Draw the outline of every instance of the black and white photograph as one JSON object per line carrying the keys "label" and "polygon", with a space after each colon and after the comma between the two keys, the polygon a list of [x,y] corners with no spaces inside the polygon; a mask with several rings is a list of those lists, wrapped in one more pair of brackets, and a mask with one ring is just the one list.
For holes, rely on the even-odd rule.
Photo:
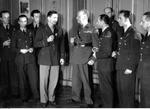
{"label": "black and white photograph", "polygon": [[150,108],[150,0],[0,0],[0,108]]}

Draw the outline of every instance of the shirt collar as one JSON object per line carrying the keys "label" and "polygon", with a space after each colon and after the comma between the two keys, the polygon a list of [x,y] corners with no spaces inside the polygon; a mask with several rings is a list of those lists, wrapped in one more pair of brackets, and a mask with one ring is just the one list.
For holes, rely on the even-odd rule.
{"label": "shirt collar", "polygon": [[147,36],[150,36],[150,32],[147,32]]}
{"label": "shirt collar", "polygon": [[110,26],[107,26],[103,28],[102,31],[103,32]]}
{"label": "shirt collar", "polygon": [[8,24],[4,24],[3,22],[3,26],[6,30],[6,26],[8,26],[9,29],[10,25]]}
{"label": "shirt collar", "polygon": [[20,28],[21,31],[24,32],[22,31],[26,32],[26,28]]}
{"label": "shirt collar", "polygon": [[33,23],[34,29],[36,26],[39,27],[39,24],[37,23]]}

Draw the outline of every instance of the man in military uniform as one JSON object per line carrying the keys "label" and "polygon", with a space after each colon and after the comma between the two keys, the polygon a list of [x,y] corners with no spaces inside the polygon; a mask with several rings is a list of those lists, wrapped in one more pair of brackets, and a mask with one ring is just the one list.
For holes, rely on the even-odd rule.
{"label": "man in military uniform", "polygon": [[77,15],[77,19],[78,23],[82,26],[78,33],[78,35],[70,39],[71,44],[74,46],[73,51],[71,57],[71,63],[73,66],[72,83],[72,100],[76,102],[81,102],[80,95],[81,89],[83,84],[84,92],[84,96],[86,104],[90,106],[91,105],[93,104],[93,100],[91,98],[91,89],[89,84],[89,80],[88,63],[91,64],[92,64],[91,61],[89,61],[92,55],[92,48],[98,48],[98,41],[97,43],[98,37],[96,31],[95,31],[93,26],[88,23],[89,14],[87,10],[80,10]]}
{"label": "man in military uniform", "polygon": [[136,71],[139,57],[139,53],[140,41],[138,40],[138,36],[136,32],[133,28],[131,22],[131,15],[130,11],[126,10],[122,10],[119,12],[119,16],[118,21],[120,26],[123,26],[124,30],[124,33],[122,37],[120,37],[119,42],[118,54],[117,59],[116,67],[117,71],[117,84],[119,100],[119,107],[126,108],[131,108],[135,106],[134,102],[135,98],[135,83]]}
{"label": "man in military uniform", "polygon": [[55,11],[49,11],[47,15],[47,24],[43,27],[38,29],[34,42],[34,46],[37,47],[41,47],[38,57],[38,63],[40,66],[40,101],[44,107],[48,105],[47,104],[55,105],[56,104],[55,97],[55,89],[58,81],[59,73],[59,67],[60,63],[62,66],[64,63],[64,47],[63,32],[62,28],[57,25],[56,25],[58,21],[58,13]]}
{"label": "man in military uniform", "polygon": [[[33,21],[32,22],[31,24],[27,25],[27,28],[33,31],[34,33],[33,41],[35,39],[36,35],[36,33],[39,28],[44,26],[41,22],[41,14],[39,10],[33,10],[31,13],[31,17]],[[36,48],[34,51],[35,53],[36,59],[36,63],[37,65],[38,55],[40,48]]]}
{"label": "man in military uniform", "polygon": [[[30,30],[26,28],[27,22],[27,17],[24,15],[20,15],[18,19],[18,24],[19,22],[20,27],[15,33],[13,38],[12,43],[13,50],[17,53],[15,61],[16,61],[18,73],[19,73],[19,80],[20,96],[23,102],[26,102],[29,98],[29,87],[31,90],[32,94],[32,98],[30,98],[34,100],[34,102],[37,102],[39,98],[39,94],[37,86],[38,85],[37,76],[37,71],[35,63],[35,58],[33,52],[34,51],[33,44],[33,32]],[[30,86],[27,85],[29,84]]]}
{"label": "man in military uniform", "polygon": [[[33,10],[31,13],[31,17],[33,21],[32,22],[31,24],[27,25],[27,28],[33,30],[34,32],[35,35],[36,33],[37,29],[42,26],[44,26],[41,22],[41,14],[39,10]],[[33,36],[35,37],[37,35]]]}
{"label": "man in military uniform", "polygon": [[140,88],[141,86],[140,90],[141,94],[140,92],[140,107],[143,108],[150,108],[150,92],[149,94],[150,90],[150,71],[149,73],[150,69],[150,12],[145,12],[142,17],[140,25],[144,28],[144,31],[145,29],[147,33],[143,38],[141,44],[140,53],[140,57],[137,73],[137,79],[140,79]]}
{"label": "man in military uniform", "polygon": [[[36,33],[39,28],[44,26],[41,22],[41,14],[39,10],[33,10],[31,13],[32,23],[28,25],[27,24],[27,28],[33,31],[34,32],[33,41],[35,40],[36,34]],[[37,69],[38,73],[38,82],[39,80],[39,71],[38,58],[38,54],[41,48],[40,47],[38,48],[34,48],[34,52],[36,64]]]}
{"label": "man in military uniform", "polygon": [[118,39],[122,36],[123,32],[123,29],[118,23],[115,19],[114,10],[110,7],[106,7],[104,10],[105,14],[109,16],[110,20],[109,24],[110,26],[114,31],[114,33],[112,34],[114,34],[112,38],[113,38],[113,52],[114,50],[113,57],[117,56],[116,55],[117,50],[118,52]]}
{"label": "man in military uniform", "polygon": [[102,29],[102,32],[100,36],[98,41],[99,43],[99,47],[98,52],[96,52],[95,58],[96,58],[98,74],[99,74],[99,81],[100,91],[102,102],[102,107],[105,108],[112,108],[113,106],[113,89],[112,85],[113,85],[112,81],[113,67],[113,61],[111,56],[113,48],[112,43],[112,37],[113,33],[110,27],[109,26],[109,17],[107,15],[103,14],[98,17],[97,26],[97,27]]}
{"label": "man in military uniform", "polygon": [[14,59],[15,57],[15,52],[13,52],[11,47],[10,45],[12,41],[12,36],[15,30],[15,28],[9,23],[10,19],[10,13],[7,11],[2,11],[0,16],[2,23],[1,25],[0,23],[0,53],[1,51],[0,56],[1,58],[0,71],[1,69],[0,74],[0,81],[3,86],[1,86],[2,89],[3,87],[7,95],[16,95],[14,96],[18,95],[18,89],[17,91],[18,87],[18,78],[17,74],[18,75],[15,68],[16,68]]}
{"label": "man in military uniform", "polygon": [[104,13],[109,16],[110,20],[109,25],[112,30],[113,30],[112,33],[113,31],[112,38],[112,44],[113,48],[112,49],[113,53],[112,51],[113,63],[114,68],[113,73],[113,85],[114,95],[117,95],[115,96],[114,97],[115,105],[117,104],[118,100],[117,93],[116,78],[116,68],[115,70],[116,63],[116,59],[118,48],[118,41],[121,36],[122,36],[123,32],[123,26],[122,28],[116,20],[115,21],[115,16],[114,11],[111,7],[107,7],[104,9]]}

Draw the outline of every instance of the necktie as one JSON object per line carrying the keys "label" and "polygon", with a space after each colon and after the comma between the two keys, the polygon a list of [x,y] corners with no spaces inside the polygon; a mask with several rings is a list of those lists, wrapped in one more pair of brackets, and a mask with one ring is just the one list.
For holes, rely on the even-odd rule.
{"label": "necktie", "polygon": [[38,26],[36,24],[35,27],[36,31],[38,28]]}
{"label": "necktie", "polygon": [[23,31],[24,35],[26,33],[24,29]]}
{"label": "necktie", "polygon": [[6,30],[8,31],[9,30],[9,26],[7,24],[6,26]]}

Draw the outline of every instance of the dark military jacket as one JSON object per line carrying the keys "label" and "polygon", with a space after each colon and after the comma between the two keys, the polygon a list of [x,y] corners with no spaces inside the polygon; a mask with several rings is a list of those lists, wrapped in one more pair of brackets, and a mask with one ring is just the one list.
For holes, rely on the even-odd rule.
{"label": "dark military jacket", "polygon": [[17,64],[22,63],[28,64],[29,63],[34,63],[35,61],[33,53],[29,53],[29,52],[25,54],[23,54],[19,51],[22,49],[26,49],[33,48],[33,35],[34,35],[32,31],[28,29],[27,28],[25,33],[19,29],[15,32],[12,42],[12,45],[11,45],[13,49],[17,54],[16,56],[16,60]]}
{"label": "dark military jacket", "polygon": [[138,96],[141,96],[141,101],[140,105],[143,107],[149,107],[150,100],[149,96],[150,96],[149,92],[150,88],[150,71],[149,73],[150,69],[150,34],[149,37],[147,33],[142,39],[141,43],[140,52],[140,56],[137,72],[137,76],[136,93],[141,95]]}
{"label": "dark military jacket", "polygon": [[110,25],[113,30],[112,33],[113,31],[112,41],[113,45],[112,43],[113,47],[113,51],[118,51],[118,42],[119,38],[123,35],[123,27],[120,27],[117,21],[113,19],[110,20]]}
{"label": "dark military jacket", "polygon": [[138,38],[138,36],[134,29],[131,27],[129,27],[122,37],[121,36],[119,40],[119,44],[118,47],[119,45],[118,51],[119,49],[118,53],[116,67],[117,70],[121,70],[130,69],[130,70],[135,71],[136,68],[138,63],[139,57],[140,41]]}
{"label": "dark military jacket", "polygon": [[[39,23],[39,27],[34,27],[34,24],[32,23],[28,25],[27,24],[27,28],[34,32],[33,40],[35,40],[37,30],[41,27],[43,27],[45,26],[41,23]],[[38,57],[38,54],[41,48],[39,47],[37,48],[35,48],[34,52],[36,57]]]}
{"label": "dark military jacket", "polygon": [[110,27],[109,27],[105,29],[100,36],[98,42],[99,40],[99,48],[98,52],[96,52],[97,63],[98,67],[97,68],[104,72],[109,71],[109,72],[113,70],[113,63],[111,55],[112,53],[113,48],[112,45],[112,39],[113,33]]}
{"label": "dark military jacket", "polygon": [[[37,47],[41,47],[38,57],[38,63],[41,65],[59,65],[59,61],[61,57],[62,58],[64,59],[64,44],[63,31],[60,27],[56,26],[55,25],[54,32],[55,33],[53,33],[48,25],[45,26],[40,28],[39,28],[36,34],[36,36],[34,42],[34,46]],[[50,35],[54,35],[54,40],[53,42],[49,42],[48,44],[47,39]]]}
{"label": "dark military jacket", "polygon": [[36,33],[36,32],[39,28],[45,26],[41,23],[39,23],[39,27],[35,28],[33,23],[32,23],[28,25],[27,24],[27,28],[33,31],[34,33],[34,38],[32,39],[35,39]]}
{"label": "dark military jacket", "polygon": [[3,46],[3,42],[9,39],[12,41],[13,36],[12,36],[15,30],[15,28],[11,25],[9,25],[9,29],[7,31],[5,28],[1,23],[0,28],[0,56],[2,60],[14,60],[15,55],[15,51],[14,53],[11,47],[12,46]]}
{"label": "dark military jacket", "polygon": [[77,36],[76,37],[74,46],[73,51],[71,55],[71,60],[69,61],[73,64],[83,64],[87,63],[90,59],[92,55],[92,47],[94,47],[98,48],[98,37],[97,32],[93,26],[89,24],[88,23],[85,27],[80,29]]}
{"label": "dark military jacket", "polygon": [[140,56],[138,68],[138,77],[140,75],[140,79],[142,76],[141,75],[146,75],[142,77],[146,77],[147,78],[149,74],[150,66],[150,34],[148,37],[147,33],[142,39],[141,43],[140,52]]}

